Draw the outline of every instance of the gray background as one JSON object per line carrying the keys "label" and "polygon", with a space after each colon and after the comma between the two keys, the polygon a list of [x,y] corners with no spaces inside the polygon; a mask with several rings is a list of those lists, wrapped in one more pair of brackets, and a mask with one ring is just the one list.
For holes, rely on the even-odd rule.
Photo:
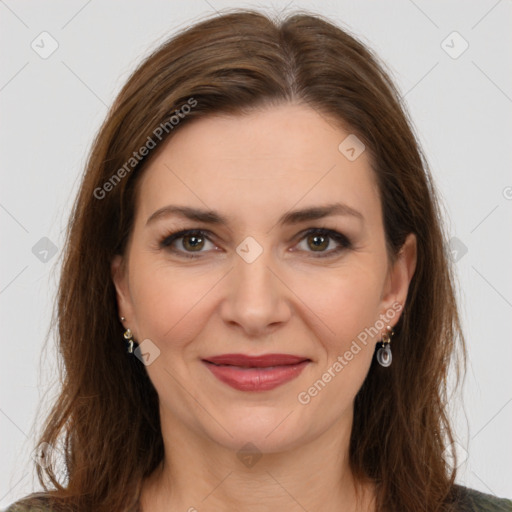
{"label": "gray background", "polygon": [[[512,498],[512,377],[511,373],[512,263],[512,175],[511,171],[512,97],[512,0],[458,1],[351,1],[232,2],[219,0],[110,2],[97,0],[35,1],[0,0],[1,75],[0,82],[2,182],[0,193],[1,264],[0,293],[2,336],[0,419],[0,507],[30,492],[36,484],[31,462],[34,420],[58,390],[48,385],[55,376],[55,356],[51,337],[49,352],[40,355],[50,319],[65,224],[92,139],[118,91],[140,59],[166,37],[203,16],[228,7],[252,7],[289,12],[301,7],[319,12],[350,31],[372,47],[386,63],[405,98],[431,166],[445,206],[460,286],[460,305],[469,351],[469,366],[463,394],[465,407],[457,396],[451,403],[462,460],[458,482],[487,492]],[[53,54],[43,59],[39,53],[51,50],[52,39],[39,35],[46,30],[59,46]]]}

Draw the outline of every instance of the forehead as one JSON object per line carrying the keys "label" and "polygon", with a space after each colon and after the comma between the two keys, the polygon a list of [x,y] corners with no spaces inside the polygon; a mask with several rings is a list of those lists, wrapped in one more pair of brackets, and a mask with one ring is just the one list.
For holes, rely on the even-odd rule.
{"label": "forehead", "polygon": [[365,218],[379,215],[380,205],[376,183],[368,154],[365,150],[355,159],[347,159],[344,142],[351,134],[312,108],[298,105],[283,105],[243,115],[210,116],[196,120],[180,128],[158,153],[145,171],[139,186],[137,210],[145,220],[156,210],[171,203],[221,211],[228,217],[237,218],[241,223],[248,219],[275,221],[285,211],[295,207],[303,208],[340,202],[363,213]]}

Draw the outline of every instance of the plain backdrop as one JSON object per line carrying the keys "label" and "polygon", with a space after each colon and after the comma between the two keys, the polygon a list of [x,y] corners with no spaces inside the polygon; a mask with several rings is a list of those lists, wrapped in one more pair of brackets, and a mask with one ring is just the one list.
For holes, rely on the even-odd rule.
{"label": "plain backdrop", "polygon": [[323,14],[367,43],[385,61],[407,104],[443,200],[459,282],[460,306],[469,354],[468,371],[461,396],[453,398],[451,409],[459,444],[459,483],[487,492],[512,498],[512,338],[512,280],[510,268],[512,260],[512,75],[512,4],[511,0],[453,1],[395,0],[255,2],[208,0],[179,1],[137,0],[111,2],[96,0],[24,1],[0,0],[0,39],[1,174],[0,203],[1,252],[0,297],[2,339],[0,417],[0,507],[38,488],[31,456],[34,445],[34,420],[41,404],[55,396],[56,388],[48,386],[55,376],[56,365],[52,339],[45,358],[41,353],[52,310],[64,229],[92,139],[118,91],[136,65],[164,39],[202,17],[230,7],[251,7],[274,12],[304,9]]}

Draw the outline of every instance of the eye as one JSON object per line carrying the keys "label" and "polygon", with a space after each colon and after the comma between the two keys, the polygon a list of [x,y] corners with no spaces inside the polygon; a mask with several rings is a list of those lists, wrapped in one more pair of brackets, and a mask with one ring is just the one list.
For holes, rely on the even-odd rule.
{"label": "eye", "polygon": [[[306,249],[299,249],[307,252],[316,253],[312,257],[327,257],[335,255],[344,250],[352,247],[350,240],[344,235],[336,231],[323,228],[313,228],[301,234],[301,243],[306,243]],[[213,250],[216,246],[210,239],[207,231],[197,229],[192,230],[184,230],[166,235],[159,241],[159,247],[163,249],[167,249],[182,256],[189,258],[198,258],[202,252],[208,252],[203,250],[208,243],[212,245]],[[332,245],[335,246],[329,250],[326,250]],[[176,246],[181,246],[181,249]]]}
{"label": "eye", "polygon": [[[173,252],[174,252],[189,258],[194,258],[199,257],[188,253],[201,253],[207,242],[214,245],[203,230],[184,230],[167,235],[158,243],[161,248],[167,248]],[[184,251],[180,250],[173,246],[178,240],[182,240],[180,244]]]}
{"label": "eye", "polygon": [[[313,255],[313,257],[327,257],[335,255],[344,250],[352,247],[350,240],[344,235],[336,231],[323,228],[312,228],[304,233],[301,239],[306,245],[306,252],[318,253]],[[329,250],[326,249],[334,245],[334,247]]]}

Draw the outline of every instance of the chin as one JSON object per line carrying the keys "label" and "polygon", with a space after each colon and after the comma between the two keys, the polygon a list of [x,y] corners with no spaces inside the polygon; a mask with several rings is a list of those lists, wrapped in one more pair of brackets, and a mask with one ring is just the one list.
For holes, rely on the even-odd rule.
{"label": "chin", "polygon": [[236,413],[231,416],[227,413],[222,415],[224,419],[222,423],[224,429],[220,428],[212,432],[211,425],[207,427],[208,433],[213,441],[231,450],[238,452],[241,448],[250,443],[261,453],[273,453],[285,451],[295,448],[306,441],[306,431],[304,423],[297,420],[299,415],[291,409],[278,407],[273,408],[261,407],[247,407],[243,409],[238,409]]}

